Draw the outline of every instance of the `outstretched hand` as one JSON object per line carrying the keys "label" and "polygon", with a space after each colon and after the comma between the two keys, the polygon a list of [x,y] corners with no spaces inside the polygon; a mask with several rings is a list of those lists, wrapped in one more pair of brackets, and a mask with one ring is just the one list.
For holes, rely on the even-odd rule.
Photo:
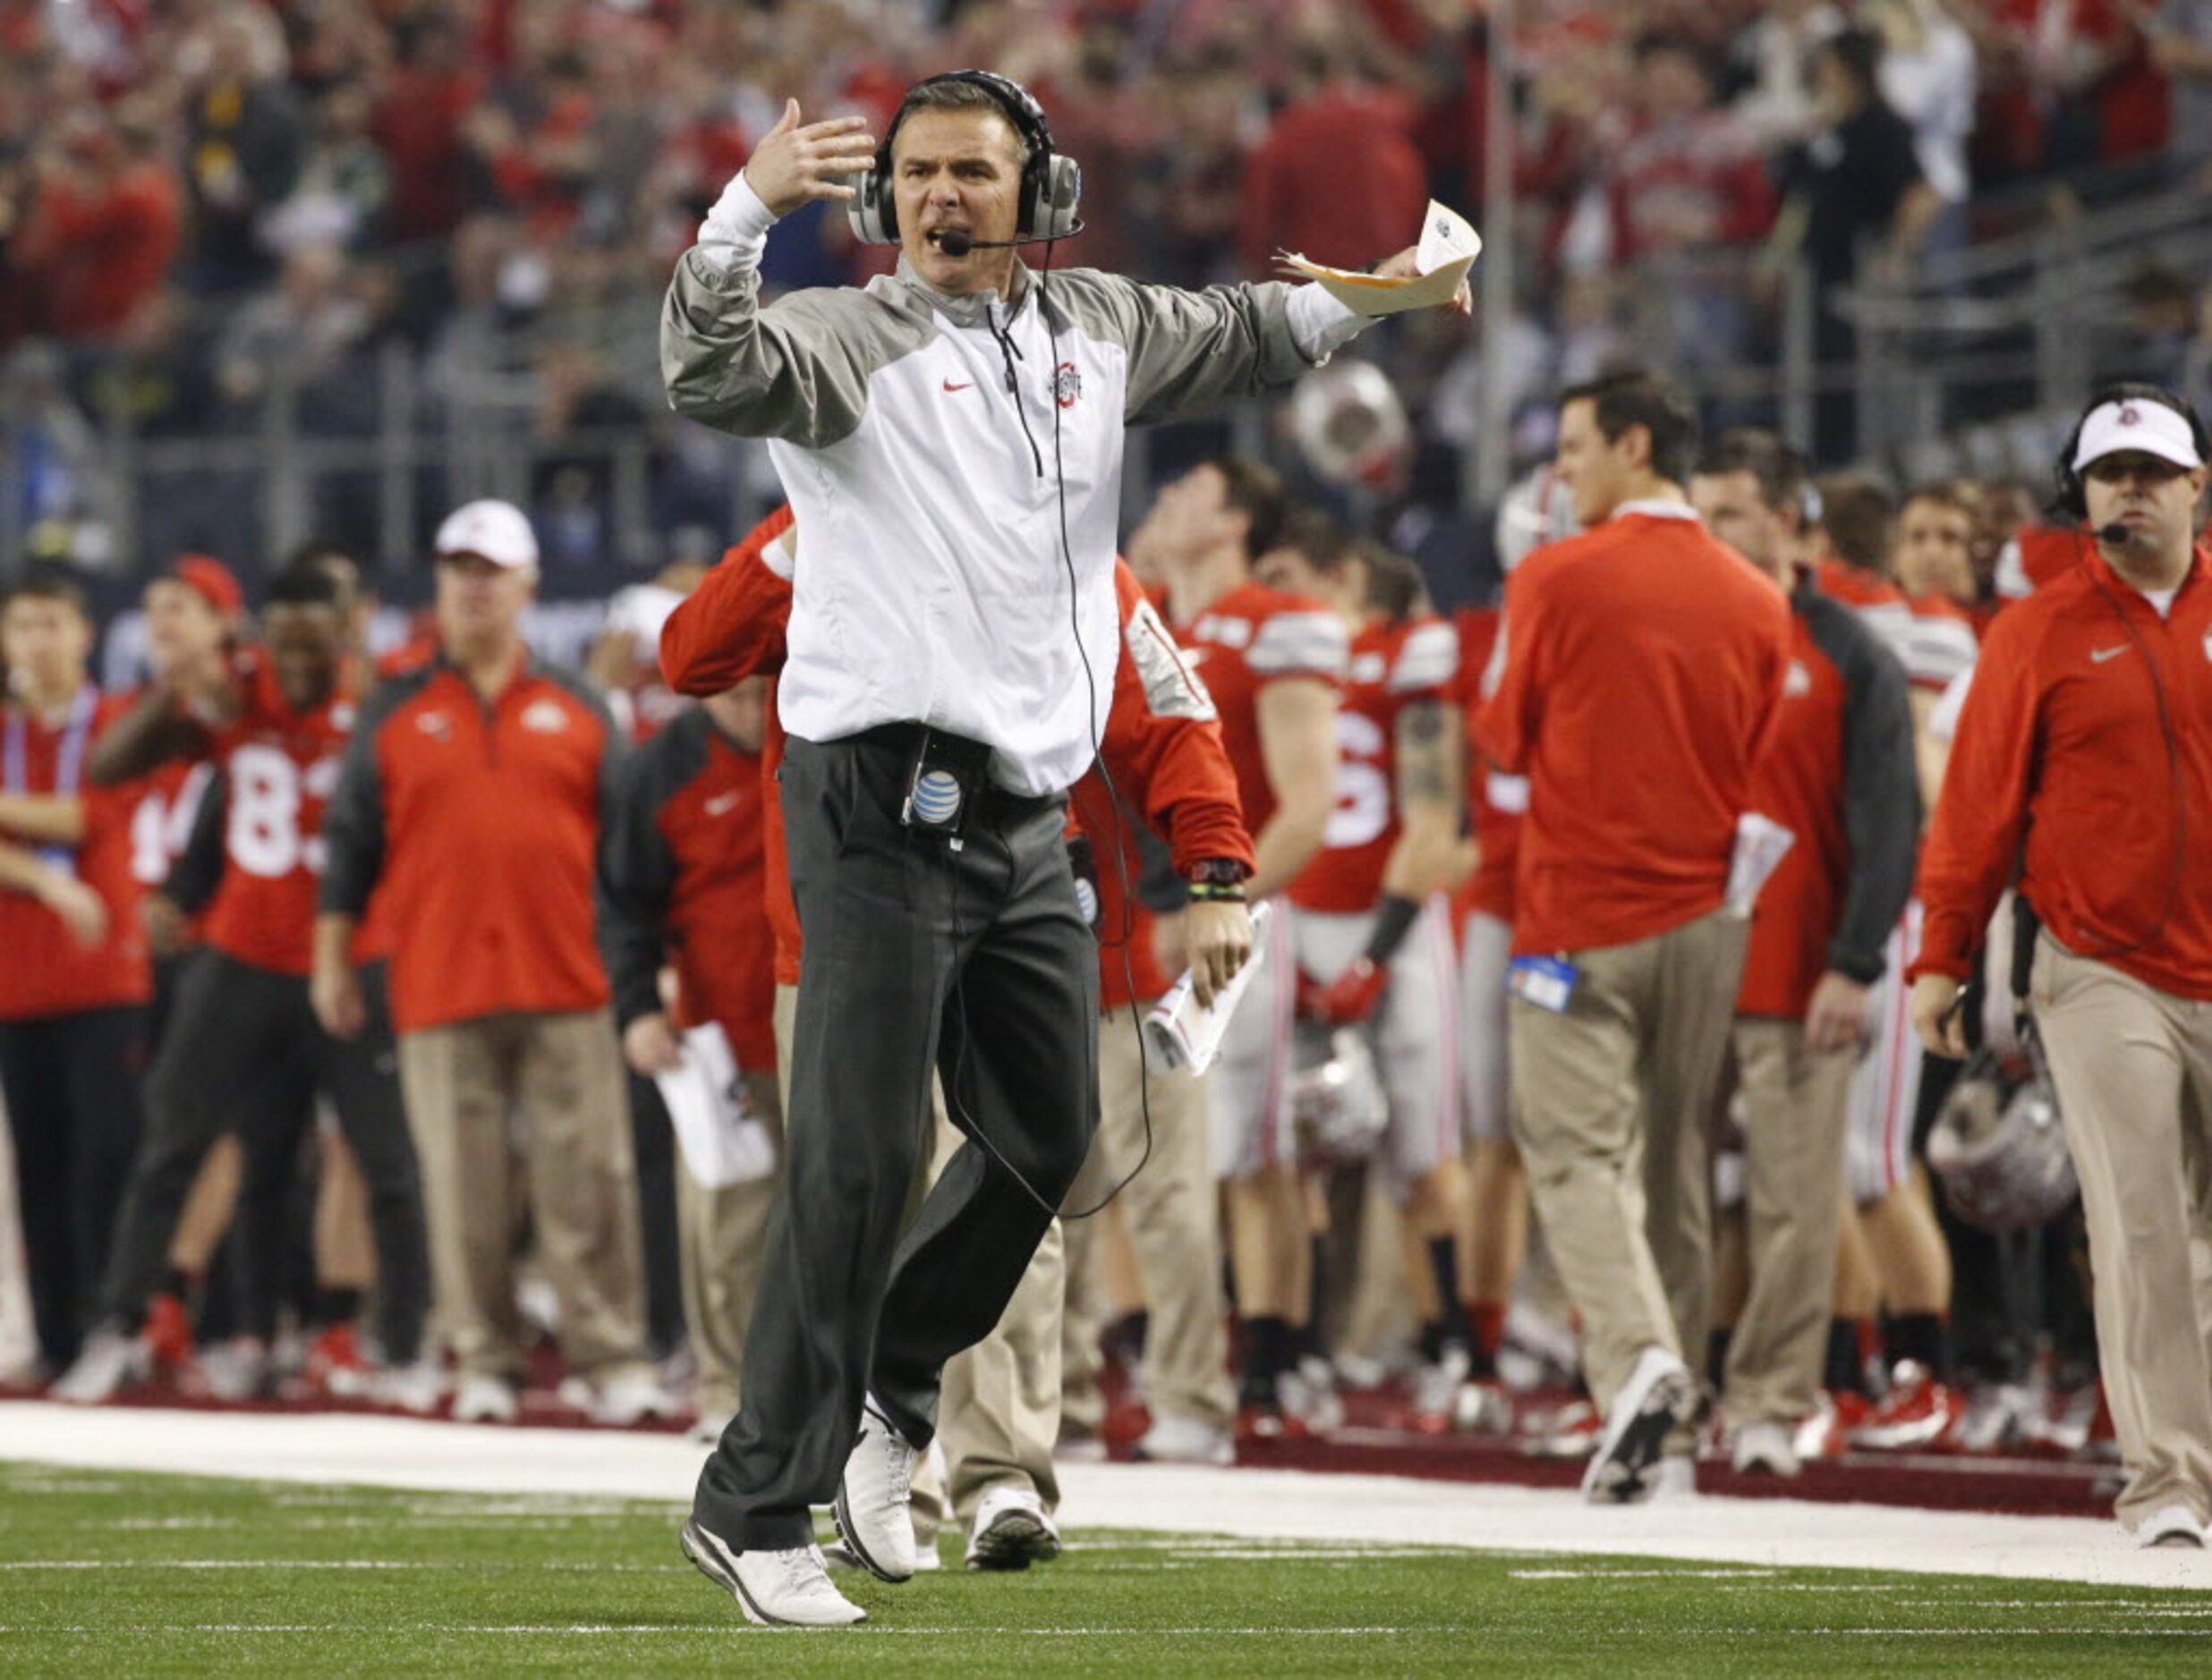
{"label": "outstretched hand", "polygon": [[[1417,247],[1408,247],[1376,265],[1373,271],[1377,276],[1401,279],[1417,278],[1422,274],[1417,263]],[[1472,316],[1471,286],[1464,276],[1449,303],[1439,307],[1446,307],[1463,316]]]}
{"label": "outstretched hand", "polygon": [[857,190],[841,179],[864,173],[874,165],[876,140],[866,132],[866,118],[855,115],[801,125],[799,102],[790,98],[778,124],[759,142],[743,171],[753,190],[770,212],[779,218],[813,199],[853,199]]}

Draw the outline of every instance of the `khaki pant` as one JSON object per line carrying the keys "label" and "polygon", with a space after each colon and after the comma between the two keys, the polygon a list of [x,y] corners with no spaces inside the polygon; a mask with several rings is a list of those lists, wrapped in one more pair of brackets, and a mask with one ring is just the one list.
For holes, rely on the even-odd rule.
{"label": "khaki pant", "polygon": [[[1138,1011],[1125,1007],[1102,1015],[1100,1025],[1102,1122],[1093,1150],[1068,1202],[1074,1211],[1093,1209],[1144,1158],[1144,1104],[1150,1102],[1152,1156],[1119,1196],[1143,1283],[1147,1318],[1143,1387],[1150,1412],[1227,1429],[1235,1420],[1235,1393],[1228,1374],[1220,1223],[1205,1084],[1185,1074],[1169,1074],[1153,1064],[1145,1080],[1135,1036]],[[1095,1219],[1067,1223],[1072,1415],[1094,1429],[1103,1417],[1097,1393],[1099,1326],[1087,1278],[1097,1260]]]}
{"label": "khaki pant", "polygon": [[643,1359],[643,1297],[633,1149],[618,1047],[609,1014],[600,1012],[562,1014],[507,1014],[404,1033],[396,1040],[404,1099],[420,1162],[430,1242],[435,1309],[463,1372],[520,1379],[523,1362],[513,1285],[513,1211],[518,1199],[511,1176],[510,1115],[520,1114],[521,1198],[530,1209],[541,1268],[559,1303],[559,1345],[571,1370],[605,1377]]}
{"label": "khaki pant", "polygon": [[1732,1028],[1737,1077],[1746,1112],[1747,1212],[1750,1290],[1731,1339],[1725,1379],[1725,1406],[1731,1424],[1770,1422],[1794,1426],[1816,1404],[1831,1314],[1842,1198],[1844,1134],[1855,1056],[1851,1052],[1811,1053],[1800,1021],[1742,1016]]}
{"label": "khaki pant", "polygon": [[[703,1421],[720,1422],[736,1412],[739,1401],[744,1333],[760,1285],[770,1214],[781,1188],[781,1171],[759,1180],[708,1190],[694,1180],[678,1149],[676,1176],[679,1273],[687,1332],[699,1370],[697,1411]],[[780,1134],[780,1076],[745,1075],[751,1099]]]}
{"label": "khaki pant", "polygon": [[1534,1206],[1567,1289],[1583,1321],[1585,1376],[1600,1407],[1608,1407],[1645,1347],[1702,1359],[1710,1292],[1710,1121],[1742,969],[1748,922],[1716,912],[1641,942],[1573,954],[1579,973],[1567,1008],[1555,1014],[1515,997],[1510,1005],[1509,1056],[1515,1075],[1515,1132],[1525,1159]]}
{"label": "khaki pant", "polygon": [[2212,1518],[2212,1005],[2165,995],[2111,966],[2074,955],[2046,936],[2035,957],[2031,996],[2082,1194],[2093,1273],[2093,1301],[2103,1379],[2128,1480],[2115,1505],[2120,1519],[2131,1523],[2175,1503]]}

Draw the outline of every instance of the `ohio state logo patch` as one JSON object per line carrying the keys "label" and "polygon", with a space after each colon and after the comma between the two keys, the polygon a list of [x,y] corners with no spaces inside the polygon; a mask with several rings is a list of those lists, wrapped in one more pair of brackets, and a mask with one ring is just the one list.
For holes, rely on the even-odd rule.
{"label": "ohio state logo patch", "polygon": [[1059,363],[1054,380],[1053,394],[1059,407],[1066,409],[1073,407],[1081,394],[1082,383],[1079,371],[1072,361]]}

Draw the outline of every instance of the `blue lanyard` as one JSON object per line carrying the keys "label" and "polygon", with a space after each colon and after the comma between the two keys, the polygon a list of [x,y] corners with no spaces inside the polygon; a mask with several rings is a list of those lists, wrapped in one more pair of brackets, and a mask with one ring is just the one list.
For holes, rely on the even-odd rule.
{"label": "blue lanyard", "polygon": [[[72,701],[58,753],[53,794],[72,795],[80,790],[84,759],[97,703],[97,692],[89,683],[81,686]],[[27,757],[27,712],[19,707],[8,717],[4,744],[4,786],[10,793],[29,793]],[[65,870],[72,867],[73,849],[64,845],[39,847],[36,854],[47,864]]]}

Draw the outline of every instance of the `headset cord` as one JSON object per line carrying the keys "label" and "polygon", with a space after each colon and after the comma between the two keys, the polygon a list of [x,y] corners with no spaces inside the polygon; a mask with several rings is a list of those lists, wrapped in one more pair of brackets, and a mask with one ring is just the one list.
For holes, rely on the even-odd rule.
{"label": "headset cord", "polygon": [[[959,1111],[968,1135],[1047,1213],[1068,1219],[1088,1219],[1106,1209],[1149,1163],[1155,1143],[1149,1102],[1149,1062],[1141,1022],[1135,1011],[1136,990],[1128,949],[1135,929],[1135,897],[1122,833],[1116,833],[1113,849],[1122,891],[1122,933],[1119,945],[1125,981],[1132,1004],[1132,1030],[1139,1054],[1138,1091],[1145,1141],[1138,1161],[1093,1207],[1068,1213],[1047,1200],[991,1141],[958,1097],[969,1035],[957,951],[964,939],[958,907],[959,886],[957,870],[950,871],[950,918],[957,955],[951,999],[958,1022],[959,1036],[950,1075],[943,1083],[948,1109]],[[1105,759],[1100,734],[1096,675],[1082,636],[1077,581],[1068,517],[1059,396],[1057,323],[1051,310],[1046,280],[1057,241],[1046,241],[1044,261],[1038,273],[1039,308],[1051,349],[1053,383],[1047,390],[1052,407],[1055,481],[1059,545],[1067,575],[1071,632],[1085,674],[1087,700],[1086,723],[1096,764],[1119,828],[1127,830],[1128,811]],[[994,304],[987,306],[986,320],[1001,352],[1017,418],[1042,478],[1042,460],[1020,395],[1015,363],[1023,359],[1008,330],[1000,330]],[[1018,865],[1001,829],[998,836],[1008,856],[1008,895],[1015,889]],[[1093,1056],[1091,1101],[1096,1102],[1096,1068]]]}

